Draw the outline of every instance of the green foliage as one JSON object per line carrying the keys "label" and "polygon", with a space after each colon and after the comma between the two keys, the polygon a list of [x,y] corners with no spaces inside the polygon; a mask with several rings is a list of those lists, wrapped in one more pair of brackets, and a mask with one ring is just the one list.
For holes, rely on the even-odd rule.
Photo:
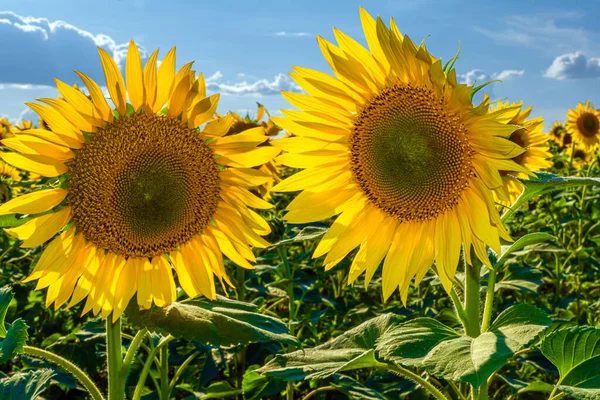
{"label": "green foliage", "polygon": [[312,348],[305,349],[282,355],[278,355],[264,366],[256,371],[266,375],[284,380],[322,379],[331,376],[336,373],[361,368],[376,367],[380,364],[375,357],[375,348],[377,340],[383,335],[397,319],[393,314],[385,314],[370,320],[348,331],[325,344]]}
{"label": "green foliage", "polygon": [[230,346],[257,342],[276,341],[286,344],[297,344],[296,338],[290,335],[287,326],[276,318],[258,313],[256,306],[219,297],[216,301],[210,301],[196,300],[185,303],[174,303],[164,308],[156,307],[150,310],[139,310],[135,307],[129,307],[127,311],[129,322],[136,326],[145,327],[153,331],[171,335],[189,340],[196,340],[200,342],[217,346]]}
{"label": "green foliage", "polygon": [[17,373],[9,377],[0,379],[0,400],[32,400],[36,399],[49,387],[50,381],[54,375],[53,371],[49,369],[38,369],[40,370],[30,371],[26,373]]}
{"label": "green foliage", "polygon": [[542,353],[558,368],[560,379],[557,385],[558,389],[577,399],[598,399],[600,395],[600,328],[588,327],[573,327],[552,332],[543,339],[541,346]]}

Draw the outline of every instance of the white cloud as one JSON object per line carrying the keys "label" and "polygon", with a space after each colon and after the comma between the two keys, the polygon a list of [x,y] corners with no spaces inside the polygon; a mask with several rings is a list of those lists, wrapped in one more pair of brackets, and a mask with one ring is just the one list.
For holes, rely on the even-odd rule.
{"label": "white cloud", "polygon": [[503,80],[509,79],[515,77],[522,77],[526,71],[522,70],[503,70],[503,71],[497,74],[495,74],[494,79]]}
{"label": "white cloud", "polygon": [[576,51],[578,52],[564,54],[555,58],[549,68],[545,71],[544,76],[547,78],[559,80],[589,78],[595,78],[600,77],[600,57],[587,57],[582,51]]}
{"label": "white cloud", "polygon": [[302,91],[287,75],[281,74],[276,75],[272,81],[265,79],[260,79],[250,83],[246,80],[235,82],[227,81],[222,83],[223,74],[218,71],[206,79],[206,83],[207,91],[214,93],[218,93],[226,95],[239,96],[244,96],[253,95],[257,96],[274,95],[279,94],[281,90],[296,92]]}
{"label": "white cloud", "polygon": [[465,83],[468,85],[482,84],[488,81],[493,80],[505,80],[517,77],[522,77],[526,71],[522,70],[504,70],[500,72],[496,73],[489,74],[479,69],[474,69],[464,74],[457,74],[457,77],[460,83]]}
{"label": "white cloud", "polygon": [[274,35],[280,37],[304,37],[313,36],[312,34],[305,32],[294,32],[278,31],[280,32],[275,32]]}
{"label": "white cloud", "polygon": [[[114,58],[118,65],[123,66],[127,51],[128,43],[119,43],[109,36],[101,33],[95,34],[61,20],[53,21],[42,17],[22,16],[10,11],[0,11],[0,37],[2,37],[2,46],[0,46],[0,60],[11,60],[0,64],[0,83],[35,85],[52,85],[55,77],[69,83],[75,83],[77,78],[72,69],[79,70],[101,83],[105,79],[98,58],[97,47],[102,47]],[[143,58],[148,57],[145,48],[140,48],[140,52]]]}

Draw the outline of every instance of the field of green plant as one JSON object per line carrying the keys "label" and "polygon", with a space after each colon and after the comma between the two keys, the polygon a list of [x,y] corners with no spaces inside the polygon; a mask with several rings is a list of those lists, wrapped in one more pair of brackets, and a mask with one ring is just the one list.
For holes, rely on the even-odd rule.
{"label": "field of green plant", "polygon": [[565,111],[565,121],[551,125],[521,103],[491,102],[487,95],[476,105],[472,97],[487,85],[474,87],[456,82],[456,56],[443,63],[399,31],[392,20],[389,26],[360,9],[369,51],[337,30],[338,46],[319,38],[319,44],[336,77],[297,66],[292,76],[308,94],[282,93],[297,109],[272,118],[260,103],[256,115],[216,114],[219,95],[207,96],[205,80],[187,64],[175,71],[175,47],[158,62],[156,51],[143,66],[137,45],[131,40],[123,73],[108,53],[99,48],[109,98],[87,75],[77,72],[86,88],[57,81],[60,97],[27,104],[39,115],[40,121],[0,122],[0,360],[0,400],[59,399],[130,400],[207,399],[432,399],[473,400],[498,399],[600,399],[600,160],[600,112],[588,101]]}

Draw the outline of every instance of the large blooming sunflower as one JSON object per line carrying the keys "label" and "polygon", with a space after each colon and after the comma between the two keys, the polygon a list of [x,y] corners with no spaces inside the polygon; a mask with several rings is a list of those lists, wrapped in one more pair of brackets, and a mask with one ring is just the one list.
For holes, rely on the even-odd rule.
{"label": "large blooming sunflower", "polygon": [[571,108],[567,113],[568,119],[566,123],[566,129],[572,136],[574,142],[584,145],[587,150],[597,145],[600,139],[600,112],[594,108],[592,104],[588,101],[585,105],[581,103],[578,104],[575,110]]}
{"label": "large blooming sunflower", "polygon": [[327,254],[324,263],[327,269],[332,268],[354,249],[360,247],[350,267],[349,282],[353,281],[365,271],[367,285],[383,259],[383,293],[386,300],[398,287],[404,301],[413,276],[419,282],[435,260],[437,272],[446,290],[451,289],[463,242],[467,261],[471,264],[470,247],[487,265],[486,245],[500,251],[499,235],[510,240],[496,212],[492,191],[503,186],[499,171],[520,171],[524,169],[510,159],[525,151],[507,138],[519,127],[507,124],[518,112],[518,107],[488,113],[488,100],[475,108],[471,101],[472,87],[457,83],[455,70],[448,66],[446,74],[440,60],[433,58],[422,44],[418,47],[406,36],[401,35],[392,19],[389,29],[379,17],[376,22],[362,7],[359,12],[370,52],[339,30],[333,29],[339,47],[318,37],[318,44],[337,77],[297,66],[291,76],[309,94],[283,93],[291,103],[303,111],[282,111],[287,118],[273,118],[277,124],[298,136],[274,141],[273,145],[289,152],[276,159],[287,166],[305,169],[275,186],[276,191],[303,191],[290,204],[285,218],[292,223],[306,223],[339,215],[314,252],[314,258]]}
{"label": "large blooming sunflower", "polygon": [[[516,107],[520,110],[508,123],[522,127],[516,130],[510,135],[509,139],[526,150],[511,159],[526,170],[515,174],[508,171],[499,171],[504,178],[505,176],[503,190],[496,191],[501,203],[508,206],[513,203],[522,192],[523,188],[522,184],[518,181],[509,177],[513,175],[524,178],[532,174],[528,171],[540,171],[551,166],[553,162],[546,160],[552,156],[548,151],[546,134],[542,132],[543,126],[543,117],[528,119],[532,110],[532,106],[522,109],[522,103],[512,103],[510,107]],[[509,108],[509,102],[498,102],[497,105],[491,107],[491,112]]]}
{"label": "large blooming sunflower", "polygon": [[8,201],[17,195],[22,189],[13,183],[21,181],[21,175],[17,169],[1,160],[0,161],[0,205]]}
{"label": "large blooming sunflower", "polygon": [[[263,127],[267,136],[271,138],[275,137],[282,129],[274,124],[264,106],[257,102],[257,114],[255,119],[253,119],[248,115],[242,117],[238,114],[234,112],[228,113],[233,117],[234,121],[227,134],[228,135],[238,134],[248,129],[259,127]],[[270,199],[270,191],[274,183],[281,181],[282,170],[282,166],[274,160],[271,160],[257,168],[267,174],[271,175],[273,179],[261,185],[257,189],[258,193],[266,200]],[[266,121],[261,121],[266,113],[269,119]]]}
{"label": "large blooming sunflower", "polygon": [[[39,99],[48,105],[28,104],[50,127],[51,131],[39,129],[28,130],[2,142],[16,152],[2,154],[2,158],[17,167],[56,179],[55,186],[17,198],[0,207],[0,214],[18,213],[41,214],[36,218],[7,232],[23,240],[21,247],[38,246],[58,235],[45,250],[27,281],[38,280],[37,289],[48,287],[46,304],[73,306],[87,297],[83,313],[91,310],[105,318],[111,313],[116,321],[136,292],[138,305],[146,310],[153,303],[163,307],[177,299],[172,267],[176,271],[181,288],[191,297],[201,295],[215,299],[214,274],[222,281],[229,282],[223,263],[223,254],[242,267],[253,268],[248,261],[256,260],[249,246],[264,247],[268,243],[260,237],[271,231],[260,215],[247,208],[271,208],[270,204],[251,194],[248,190],[272,178],[252,168],[271,160],[279,151],[271,147],[256,147],[267,139],[262,126],[231,137],[224,137],[233,121],[230,116],[211,121],[217,105],[218,95],[206,97],[203,77],[196,78],[190,62],[175,73],[175,47],[163,59],[157,72],[157,50],[151,55],[143,69],[138,49],[131,41],[126,61],[127,103],[125,82],[115,62],[103,49],[99,51],[109,93],[116,110],[109,106],[98,84],[84,74],[77,72],[89,91],[91,100],[78,90],[57,80],[57,88],[64,99]],[[202,130],[197,128],[209,121]]]}

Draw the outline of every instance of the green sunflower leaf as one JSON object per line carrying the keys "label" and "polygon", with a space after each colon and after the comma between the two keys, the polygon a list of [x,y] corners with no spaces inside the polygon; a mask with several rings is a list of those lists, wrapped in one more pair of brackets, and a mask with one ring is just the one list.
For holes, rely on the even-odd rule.
{"label": "green sunflower leaf", "polygon": [[329,228],[317,226],[307,226],[301,229],[295,237],[288,239],[282,240],[269,246],[269,250],[275,248],[293,243],[305,241],[318,239],[325,235],[328,229]]}
{"label": "green sunflower leaf", "polygon": [[260,342],[275,341],[286,344],[298,344],[297,339],[289,334],[288,328],[280,319],[258,313],[258,307],[252,304],[234,301],[218,296],[217,300],[213,301],[203,300],[194,300],[183,303],[177,302],[163,308],[156,307],[149,310],[138,310],[133,301],[126,311],[129,323],[163,334],[170,334],[178,338],[197,341],[216,346],[229,346]]}
{"label": "green sunflower leaf", "polygon": [[377,342],[377,350],[379,354],[383,359],[409,366],[417,366],[421,364],[430,351],[442,342],[459,338],[460,334],[453,329],[432,318],[417,318],[393,327],[383,336]]}
{"label": "green sunflower leaf", "polygon": [[525,304],[519,304],[511,307],[500,314],[492,324],[490,330],[475,338],[460,335],[454,330],[438,321],[428,318],[418,318],[398,325],[390,329],[378,342],[377,350],[382,358],[401,364],[427,370],[432,375],[454,381],[467,382],[479,388],[494,372],[500,368],[518,351],[528,344],[542,331],[551,324],[551,320],[538,308]]}
{"label": "green sunflower leaf", "polygon": [[51,378],[56,374],[50,369],[39,369],[23,373],[17,373],[9,377],[0,379],[0,400],[33,400],[37,398],[49,387]]}
{"label": "green sunflower leaf", "polygon": [[525,202],[536,196],[560,190],[571,187],[586,185],[600,185],[600,178],[594,177],[576,177],[572,176],[568,177],[564,177],[548,173],[536,172],[537,178],[529,180],[525,179],[517,178],[524,186],[524,191],[510,208],[506,210],[505,218],[519,208]]}
{"label": "green sunflower leaf", "polygon": [[539,232],[525,235],[521,237],[515,242],[508,246],[503,246],[501,254],[497,261],[497,265],[501,266],[510,254],[527,246],[551,241],[555,241],[558,239],[556,237],[547,233]]}
{"label": "green sunflower leaf", "polygon": [[7,331],[4,339],[0,343],[0,363],[4,363],[10,360],[18,354],[23,354],[23,349],[28,339],[27,326],[23,320],[17,319],[12,324]]}
{"label": "green sunflower leaf", "polygon": [[576,399],[588,400],[600,398],[600,328],[581,326],[557,330],[544,337],[541,346],[542,354],[557,367],[560,377],[557,387],[561,391]]}
{"label": "green sunflower leaf", "polygon": [[378,339],[394,324],[398,322],[396,314],[388,313],[367,321],[324,344],[313,348],[299,350],[288,354],[278,355],[256,371],[268,376],[288,381],[291,380],[323,379],[340,372],[362,368],[380,367],[384,365],[376,359],[375,350]]}
{"label": "green sunflower leaf", "polygon": [[14,296],[14,295],[10,286],[5,286],[0,289],[0,338],[5,338],[7,333],[5,326],[5,318],[11,302]]}

